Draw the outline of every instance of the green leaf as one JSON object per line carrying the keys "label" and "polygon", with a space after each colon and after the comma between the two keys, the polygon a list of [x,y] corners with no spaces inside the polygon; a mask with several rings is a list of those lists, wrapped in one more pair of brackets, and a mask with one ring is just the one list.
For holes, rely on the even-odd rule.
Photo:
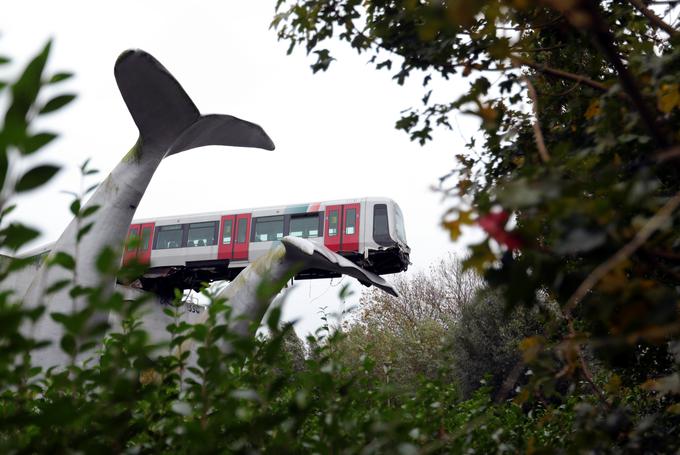
{"label": "green leaf", "polygon": [[81,208],[81,200],[78,198],[71,203],[69,208],[71,212],[74,216],[78,216],[80,212]]}
{"label": "green leaf", "polygon": [[87,188],[84,194],[85,195],[89,194],[90,193],[96,189],[98,188],[99,184],[100,183],[96,183]]}
{"label": "green leaf", "polygon": [[73,335],[67,334],[62,337],[60,344],[61,347],[64,352],[72,356],[76,354],[76,341]]}
{"label": "green leaf", "polygon": [[22,147],[21,150],[24,155],[29,155],[34,153],[48,144],[58,137],[58,135],[54,133],[47,132],[43,132],[26,138]]}
{"label": "green leaf", "polygon": [[78,230],[77,237],[77,241],[79,242],[83,236],[87,234],[90,231],[94,224],[95,223],[91,222],[82,227]]}
{"label": "green leaf", "polygon": [[48,82],[48,84],[55,84],[71,78],[73,77],[73,73],[65,72],[60,72],[53,75]]}
{"label": "green leaf", "polygon": [[53,112],[63,107],[73,101],[77,96],[73,94],[68,94],[66,95],[59,95],[53,98],[46,103],[44,107],[40,110],[39,114],[45,114]]}
{"label": "green leaf", "polygon": [[117,263],[119,260],[119,256],[116,255],[112,248],[107,246],[100,252],[97,258],[96,263],[97,270],[102,273],[109,273],[113,271],[117,267]]}
{"label": "green leaf", "polygon": [[74,258],[70,255],[64,252],[58,252],[54,255],[53,255],[50,261],[50,265],[59,265],[69,270],[75,270],[75,262]]}
{"label": "green leaf", "polygon": [[11,61],[8,57],[4,56],[0,56],[0,65],[3,65],[9,63]]}
{"label": "green leaf", "polygon": [[100,205],[96,204],[95,204],[88,206],[83,210],[79,214],[81,218],[85,218],[92,215],[93,214],[100,208]]}
{"label": "green leaf", "polygon": [[17,250],[22,246],[39,236],[39,231],[36,230],[19,223],[12,223],[0,232],[3,238],[2,242],[2,246],[6,247],[13,250]]}
{"label": "green leaf", "polygon": [[64,280],[60,280],[53,283],[53,284],[49,286],[45,292],[47,294],[51,294],[57,292],[62,289],[69,285],[71,282],[71,280],[66,279]]}
{"label": "green leaf", "polygon": [[48,41],[41,52],[28,64],[22,74],[12,87],[12,101],[6,115],[5,120],[4,132],[6,141],[11,144],[20,144],[26,135],[27,121],[27,115],[34,103],[42,86],[42,76],[51,48],[51,41]]}
{"label": "green leaf", "polygon": [[10,213],[17,207],[15,203],[4,208],[0,214],[0,218],[4,217]]}
{"label": "green leaf", "polygon": [[22,192],[31,190],[40,187],[49,181],[60,169],[58,166],[52,165],[40,165],[26,172],[19,180],[15,188],[17,192]]}
{"label": "green leaf", "polygon": [[[5,149],[0,142],[0,190],[4,187],[5,182],[9,168],[9,164],[6,147]],[[1,137],[0,140],[1,142]]]}

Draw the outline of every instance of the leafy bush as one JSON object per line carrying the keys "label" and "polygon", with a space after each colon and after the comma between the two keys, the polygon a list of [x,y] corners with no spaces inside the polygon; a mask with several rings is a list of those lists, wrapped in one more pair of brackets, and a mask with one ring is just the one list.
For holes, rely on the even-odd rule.
{"label": "leafy bush", "polygon": [[[365,321],[344,332],[322,329],[310,341],[306,357],[274,310],[267,321],[271,335],[265,339],[236,336],[217,315],[229,315],[228,303],[212,298],[204,323],[189,325],[180,317],[184,307],[179,299],[169,311],[174,319],[167,327],[171,342],[153,346],[138,317],[145,303],[66,282],[58,284],[88,303],[82,312],[50,315],[65,329],[59,345],[71,360],[64,368],[42,371],[31,364],[31,357],[45,343],[28,329],[49,308],[25,308],[12,292],[14,271],[37,265],[45,257],[1,260],[0,310],[0,451],[11,453],[42,452],[424,453],[551,452],[677,452],[680,448],[677,277],[677,160],[678,80],[677,32],[636,2],[371,2],[298,0],[274,19],[282,37],[317,53],[316,71],[333,61],[327,50],[316,48],[340,26],[341,36],[359,51],[394,52],[402,59],[394,78],[401,83],[415,71],[448,77],[456,72],[501,71],[498,93],[482,72],[458,101],[438,103],[426,92],[423,111],[407,111],[397,126],[426,143],[434,124],[446,125],[453,109],[470,110],[482,120],[484,149],[463,157],[451,176],[457,177],[458,202],[443,221],[454,238],[463,224],[478,224],[489,237],[474,248],[466,265],[481,270],[495,291],[490,300],[453,306],[455,317],[421,304],[433,288],[413,287],[414,305],[400,308],[417,319],[394,327],[384,300],[368,306]],[[56,137],[55,133],[33,131],[35,118],[57,111],[74,98],[68,93],[43,101],[43,86],[64,80],[69,74],[45,75],[48,44],[13,82],[0,80],[0,94],[10,94],[0,137],[0,244],[13,253],[39,234],[35,228],[6,220],[12,195],[39,187],[56,173],[57,165],[43,165],[14,176],[17,161],[38,151]],[[98,344],[100,333],[84,329],[90,313],[103,310],[115,313],[123,328]],[[96,263],[104,281],[127,272],[118,268],[119,255],[103,250]],[[521,339],[521,375],[508,374],[497,393],[500,378],[517,357],[512,346]],[[57,256],[52,266],[73,270],[78,257]],[[453,355],[439,363],[442,339],[455,341]],[[483,369],[492,373],[490,385],[471,392]],[[524,88],[536,109],[533,115],[520,105]],[[448,278],[440,289],[455,290],[458,281]],[[99,350],[85,362],[78,361],[94,345]],[[556,302],[556,312],[543,311],[545,301]],[[183,346],[194,344],[195,364]],[[376,62],[380,68],[392,68],[390,59]],[[446,291],[433,301],[446,302]],[[512,27],[512,37],[498,32]],[[491,303],[503,295],[503,305]]]}

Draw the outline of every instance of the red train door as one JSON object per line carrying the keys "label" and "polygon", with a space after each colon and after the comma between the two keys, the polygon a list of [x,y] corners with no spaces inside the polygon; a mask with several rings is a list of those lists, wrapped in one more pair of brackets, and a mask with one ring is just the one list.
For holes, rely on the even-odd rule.
{"label": "red train door", "polygon": [[232,259],[233,248],[235,240],[234,233],[235,215],[225,215],[221,217],[220,230],[218,249],[218,259]]}
{"label": "red train door", "polygon": [[153,243],[154,229],[155,223],[145,223],[141,225],[141,236],[139,246],[137,250],[137,257],[139,262],[143,264],[149,265],[150,263],[152,249]]}
{"label": "red train door", "polygon": [[248,251],[250,236],[251,214],[241,214],[235,215],[235,221],[234,236],[232,258],[234,260],[248,260]]}
{"label": "red train door", "polygon": [[325,220],[324,241],[324,245],[331,250],[335,252],[340,251],[341,241],[341,229],[342,205],[334,205],[325,207]]}
{"label": "red train door", "polygon": [[342,227],[342,242],[340,251],[349,252],[357,252],[359,248],[359,228],[360,224],[359,222],[360,206],[359,202],[354,204],[347,204],[343,205]]}
{"label": "red train door", "polygon": [[126,239],[125,250],[123,256],[123,265],[129,264],[136,255],[137,251],[136,241],[139,237],[141,225],[137,224],[130,225]]}
{"label": "red train door", "polygon": [[[139,263],[149,265],[150,263],[151,252],[153,243],[154,223],[145,223],[143,224],[135,224],[131,225],[128,231],[127,242],[123,258],[123,265],[127,264],[135,257]],[[136,243],[133,239],[138,239]]]}

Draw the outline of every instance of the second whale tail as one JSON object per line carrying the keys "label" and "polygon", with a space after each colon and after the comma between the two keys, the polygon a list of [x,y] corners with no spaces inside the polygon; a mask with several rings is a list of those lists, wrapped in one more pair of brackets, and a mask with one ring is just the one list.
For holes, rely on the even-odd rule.
{"label": "second whale tail", "polygon": [[261,127],[253,123],[228,115],[201,115],[198,109],[178,82],[153,56],[141,50],[127,50],[120,55],[115,65],[114,72],[118,87],[140,133],[141,144],[144,149],[153,149],[162,152],[167,156],[201,146],[214,145],[253,147],[271,150],[275,148],[274,144]]}

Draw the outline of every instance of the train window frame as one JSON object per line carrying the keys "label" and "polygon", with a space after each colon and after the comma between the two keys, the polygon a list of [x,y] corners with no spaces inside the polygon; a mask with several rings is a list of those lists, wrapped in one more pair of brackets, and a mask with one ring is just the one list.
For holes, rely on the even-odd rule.
{"label": "train window frame", "polygon": [[[261,242],[280,241],[286,234],[286,221],[284,215],[273,215],[269,216],[266,216],[254,218],[252,219],[251,242]],[[258,226],[266,222],[268,223],[275,222],[281,222],[280,237],[276,231],[276,239],[262,239],[261,235],[258,236]]]}
{"label": "train window frame", "polygon": [[[389,228],[389,214],[387,204],[375,204],[373,208],[373,239],[378,245],[385,246],[390,246],[394,244],[394,242],[390,235]],[[378,226],[377,220],[380,212],[384,211],[384,219],[385,221],[384,226]],[[384,228],[384,232],[377,232],[378,227]]]}
{"label": "train window frame", "polygon": [[237,218],[237,235],[236,244],[242,244],[247,243],[248,218]]}
{"label": "train window frame", "polygon": [[132,241],[132,236],[135,235],[138,239],[140,235],[140,230],[139,226],[137,226],[129,228],[128,233],[126,240],[125,251],[136,251],[138,247],[134,248],[135,249],[130,248],[130,245]]}
{"label": "train window frame", "polygon": [[146,226],[141,229],[140,238],[139,251],[145,252],[149,250],[149,240],[151,239],[152,229],[150,226]]}
{"label": "train window frame", "polygon": [[[186,233],[185,224],[174,224],[168,225],[156,226],[155,233],[154,232],[153,250],[162,250],[182,248],[186,241]],[[164,231],[179,231],[181,234],[180,240],[177,246],[162,248],[159,247],[159,241]]]}
{"label": "train window frame", "polygon": [[[230,245],[232,244],[234,229],[234,220],[232,219],[225,219],[223,224],[221,244],[224,245]],[[225,242],[225,235],[227,228],[228,225],[229,227],[229,237],[227,238],[230,240]]]}
{"label": "train window frame", "polygon": [[[357,211],[355,207],[351,207],[346,209],[346,213],[344,215],[344,235],[355,235],[357,232]],[[351,232],[347,232],[349,228],[350,230],[350,226],[348,226],[348,222],[350,220],[352,221]],[[350,216],[350,213],[353,213],[353,216]]]}
{"label": "train window frame", "polygon": [[[217,245],[217,230],[219,222],[217,221],[210,220],[208,221],[199,221],[191,223],[186,223],[187,237],[184,243],[185,247],[191,248],[198,247],[214,246]],[[198,245],[189,243],[192,229],[204,229],[207,228],[212,228],[212,243],[207,242],[203,245]]]}
{"label": "train window frame", "polygon": [[[339,217],[340,209],[334,209],[330,210],[328,216],[329,216],[328,229],[327,233],[328,237],[334,237],[339,235],[339,231],[338,227],[340,223]],[[331,232],[331,230],[334,226],[334,232]],[[334,215],[335,217],[335,221],[332,221]]]}
{"label": "train window frame", "polygon": [[[308,212],[306,213],[294,214],[287,217],[288,219],[284,227],[284,235],[289,235],[300,238],[318,238],[323,237],[323,212]],[[293,233],[291,226],[293,222],[301,219],[310,219],[308,220],[316,219],[316,234],[314,235],[300,236]],[[312,231],[308,229],[308,231]]]}

